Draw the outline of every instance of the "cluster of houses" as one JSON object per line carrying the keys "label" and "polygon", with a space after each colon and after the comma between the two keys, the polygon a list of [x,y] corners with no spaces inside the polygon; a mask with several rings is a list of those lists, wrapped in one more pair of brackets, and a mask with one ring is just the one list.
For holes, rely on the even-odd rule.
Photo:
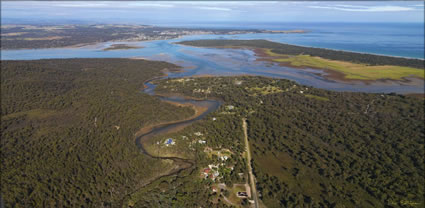
{"label": "cluster of houses", "polygon": [[229,149],[214,150],[210,147],[205,147],[204,152],[209,153],[215,155],[217,155],[218,159],[219,160],[223,162],[216,164],[210,164],[209,163],[208,168],[203,169],[201,176],[205,179],[211,179],[214,181],[221,175],[223,175],[223,173],[220,174],[220,170],[229,171],[231,171],[235,168],[232,166],[227,166],[224,162],[228,160],[230,157],[231,153]]}
{"label": "cluster of houses", "polygon": [[208,147],[207,146],[204,150],[204,152],[209,153],[216,155],[217,155],[218,158],[222,161],[227,161],[232,153],[231,152],[229,149],[213,150],[212,148]]}
{"label": "cluster of houses", "polygon": [[201,93],[210,94],[211,92],[211,88],[208,87],[207,89],[193,89],[193,93]]}
{"label": "cluster of houses", "polygon": [[202,173],[201,175],[204,179],[208,179],[208,178],[213,180],[214,182],[216,179],[220,174],[218,170],[218,167],[215,165],[210,164],[209,166],[208,164],[208,168],[205,168]]}

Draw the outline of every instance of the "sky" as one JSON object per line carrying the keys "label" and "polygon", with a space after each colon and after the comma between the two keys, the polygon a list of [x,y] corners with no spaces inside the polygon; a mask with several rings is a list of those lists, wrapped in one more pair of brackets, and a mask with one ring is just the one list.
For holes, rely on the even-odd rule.
{"label": "sky", "polygon": [[1,13],[2,23],[20,23],[24,21],[46,23],[65,23],[69,21],[85,23],[96,23],[151,24],[165,25],[216,22],[419,22],[424,23],[424,1],[383,1],[379,2],[373,1],[320,1],[316,2],[310,1],[224,1],[139,1],[102,1],[60,1],[56,2],[48,1],[1,1]]}

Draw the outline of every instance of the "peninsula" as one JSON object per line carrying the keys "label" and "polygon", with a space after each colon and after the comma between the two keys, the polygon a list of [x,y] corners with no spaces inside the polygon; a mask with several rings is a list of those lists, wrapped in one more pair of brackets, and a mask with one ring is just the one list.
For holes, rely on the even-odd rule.
{"label": "peninsula", "polygon": [[112,44],[112,45],[102,50],[104,50],[105,51],[116,50],[120,50],[135,49],[139,49],[144,47],[139,46],[135,46],[126,44]]}
{"label": "peninsula", "polygon": [[229,48],[244,48],[253,50],[259,58],[259,60],[267,61],[279,64],[279,65],[302,69],[307,68],[319,69],[328,72],[325,77],[333,80],[346,81],[366,81],[383,80],[385,79],[407,81],[408,78],[413,78],[424,79],[424,60],[385,56],[378,55],[352,52],[318,48],[299,46],[268,41],[266,40],[194,40],[192,41],[183,41],[178,44],[200,47]]}

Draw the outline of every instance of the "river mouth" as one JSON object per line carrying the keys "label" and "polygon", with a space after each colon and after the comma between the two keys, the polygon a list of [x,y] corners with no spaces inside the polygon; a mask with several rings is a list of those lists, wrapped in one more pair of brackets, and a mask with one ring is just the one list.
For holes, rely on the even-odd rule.
{"label": "river mouth", "polygon": [[[300,84],[328,90],[337,91],[377,93],[424,94],[424,81],[416,79],[407,79],[403,82],[387,80],[381,80],[373,83],[353,82],[347,83],[328,79],[322,75],[327,72],[322,70],[312,69],[306,69],[302,70],[291,67],[280,66],[263,60],[251,50],[247,49],[236,49],[200,48],[175,44],[178,42],[186,40],[207,39],[218,39],[222,38],[233,39],[267,39],[274,40],[275,34],[270,36],[266,34],[246,34],[244,35],[231,36],[217,35],[209,35],[189,36],[181,38],[169,40],[161,40],[141,42],[133,42],[132,45],[138,46],[143,48],[128,50],[117,50],[103,51],[102,49],[113,44],[126,43],[124,42],[111,42],[101,43],[91,47],[69,48],[62,48],[19,50],[2,50],[2,60],[26,60],[60,58],[140,58],[152,60],[167,61],[183,67],[185,71],[181,73],[171,73],[167,76],[171,78],[209,75],[216,76],[227,76],[244,75],[263,76],[273,78],[292,80]],[[298,37],[299,41],[304,40],[306,34],[295,34],[288,36],[281,36],[285,38],[294,37]],[[321,34],[324,38],[326,34]],[[291,43],[290,38],[287,43]]]}

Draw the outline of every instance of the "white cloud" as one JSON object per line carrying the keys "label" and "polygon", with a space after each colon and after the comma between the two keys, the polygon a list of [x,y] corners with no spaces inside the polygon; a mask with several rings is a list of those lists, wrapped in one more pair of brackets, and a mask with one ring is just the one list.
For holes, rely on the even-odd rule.
{"label": "white cloud", "polygon": [[206,7],[202,6],[204,7],[194,7],[198,9],[208,10],[223,11],[231,11],[233,10],[229,8],[217,7]]}
{"label": "white cloud", "polygon": [[281,2],[271,1],[180,1],[182,2],[179,1],[175,2],[169,2],[178,5],[184,5],[203,6],[207,5],[212,6],[248,6],[263,5],[267,5],[280,3]]}
{"label": "white cloud", "polygon": [[45,6],[60,7],[68,7],[89,8],[125,8],[146,7],[151,7],[170,8],[175,6],[167,2],[160,2],[156,3],[146,2],[64,2],[66,3],[58,2],[54,2],[49,4]]}
{"label": "white cloud", "polygon": [[[135,3],[131,3],[124,5],[127,7],[155,7],[166,8],[170,8],[174,7],[174,5],[164,2],[152,3],[142,2],[139,2]],[[119,5],[118,6],[119,8]]]}
{"label": "white cloud", "polygon": [[417,10],[417,9],[409,7],[397,6],[366,6],[348,5],[336,5],[332,6],[309,6],[309,8],[322,9],[327,9],[343,11],[358,12],[395,12],[408,11],[412,11]]}

